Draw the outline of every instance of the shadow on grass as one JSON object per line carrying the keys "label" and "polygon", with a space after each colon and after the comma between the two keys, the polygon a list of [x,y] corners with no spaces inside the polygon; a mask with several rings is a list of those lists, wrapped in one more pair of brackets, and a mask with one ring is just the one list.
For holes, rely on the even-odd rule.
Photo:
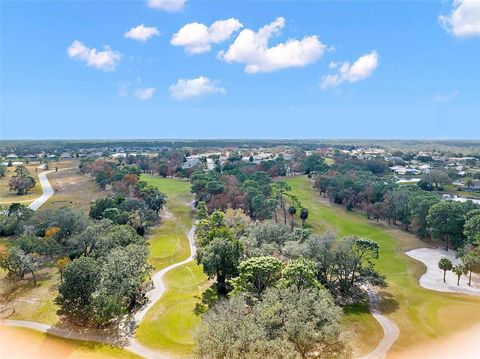
{"label": "shadow on grass", "polygon": [[214,283],[202,293],[201,296],[196,296],[197,299],[201,299],[201,301],[195,305],[194,312],[196,316],[201,315],[209,311],[215,304],[219,300],[225,298],[217,293],[217,288],[216,283]]}
{"label": "shadow on grass", "polygon": [[379,291],[379,295],[381,299],[380,306],[380,310],[382,314],[390,314],[396,312],[399,308],[399,304],[395,299],[393,295],[389,293],[384,291]]}

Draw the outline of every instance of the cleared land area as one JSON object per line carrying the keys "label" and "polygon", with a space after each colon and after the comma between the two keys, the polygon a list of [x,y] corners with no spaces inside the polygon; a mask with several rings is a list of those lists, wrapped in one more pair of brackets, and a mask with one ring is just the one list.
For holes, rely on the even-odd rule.
{"label": "cleared land area", "polygon": [[58,208],[67,206],[72,208],[81,210],[88,213],[91,202],[97,200],[95,199],[106,197],[110,192],[102,190],[101,191],[91,176],[79,174],[78,163],[72,163],[71,168],[49,174],[48,178],[54,190],[54,194],[42,207],[42,209],[53,208]]}
{"label": "cleared land area", "polygon": [[19,359],[23,359],[27,358],[32,359],[40,358],[45,359],[59,358],[82,359],[94,359],[127,358],[131,359],[140,357],[127,351],[104,344],[65,339],[28,329],[2,326],[0,321],[0,358]]}
{"label": "cleared land area", "polygon": [[[140,343],[167,353],[173,357],[190,357],[193,345],[192,335],[201,318],[193,312],[196,305],[200,300],[203,290],[208,287],[208,281],[200,266],[194,262],[190,262],[167,273],[164,278],[166,290],[163,296],[147,313],[137,329],[136,336]],[[163,223],[153,231],[149,239],[151,247],[151,264],[158,270],[187,258],[190,254],[187,236],[193,222],[191,214],[191,203],[193,196],[190,192],[190,182],[147,175],[142,175],[141,179],[155,186],[168,196],[168,202],[162,219]]]}
{"label": "cleared land area", "polygon": [[[288,178],[287,180],[302,203],[310,212],[308,223],[312,225],[316,234],[328,231],[336,232],[339,236],[356,235],[374,240],[380,245],[380,257],[376,264],[378,270],[387,276],[389,286],[380,292],[383,298],[380,308],[381,312],[395,322],[400,327],[400,335],[390,351],[388,357],[398,357],[407,349],[434,343],[455,333],[471,328],[480,321],[480,298],[470,297],[460,294],[439,293],[421,288],[418,279],[425,271],[425,265],[406,256],[404,251],[425,246],[425,242],[418,240],[415,236],[384,224],[369,222],[362,213],[347,212],[344,207],[332,205],[313,190],[311,183],[305,176]],[[381,338],[383,334],[380,327],[372,323],[373,317],[365,312],[368,309],[359,306],[346,308],[346,320],[357,334],[353,344],[357,356],[362,355],[373,349],[379,341],[371,338]],[[361,319],[370,324],[365,326],[357,324],[358,312],[363,313]]]}

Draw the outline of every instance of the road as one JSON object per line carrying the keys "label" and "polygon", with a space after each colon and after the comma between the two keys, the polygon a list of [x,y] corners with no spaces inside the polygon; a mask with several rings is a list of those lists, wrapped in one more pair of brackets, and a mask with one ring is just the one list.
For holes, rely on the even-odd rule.
{"label": "road", "polygon": [[43,192],[41,196],[34,200],[28,207],[33,210],[36,210],[42,206],[54,193],[54,191],[46,175],[55,171],[52,170],[50,171],[44,172],[39,174],[38,177],[40,181],[42,189]]}

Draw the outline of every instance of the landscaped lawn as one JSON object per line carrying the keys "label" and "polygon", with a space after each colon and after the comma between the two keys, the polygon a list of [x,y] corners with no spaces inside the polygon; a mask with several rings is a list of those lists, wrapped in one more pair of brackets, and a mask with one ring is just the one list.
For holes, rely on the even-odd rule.
{"label": "landscaped lawn", "polygon": [[30,359],[52,358],[87,359],[108,359],[119,358],[132,359],[140,357],[130,352],[104,344],[65,339],[28,329],[24,328],[7,327],[0,324],[0,358],[19,359],[29,358]]}
{"label": "landscaped lawn", "polygon": [[[201,318],[194,314],[195,305],[200,301],[201,295],[208,285],[208,281],[200,266],[194,261],[168,272],[164,277],[166,292],[162,297],[149,311],[137,329],[137,340],[146,345],[167,352],[173,356],[185,357],[191,355],[193,343],[192,335]],[[190,204],[194,197],[190,192],[190,182],[142,174],[141,179],[158,187],[158,189],[168,195],[166,210],[163,214],[162,224],[153,230],[149,238],[150,246],[150,261],[157,271],[158,270],[187,258],[190,253],[187,235],[192,225],[191,206]]]}
{"label": "landscaped lawn", "polygon": [[[336,232],[339,236],[356,235],[374,240],[380,245],[380,257],[376,264],[377,270],[386,275],[389,286],[383,291],[384,297],[381,310],[398,324],[401,335],[389,353],[398,356],[406,348],[435,340],[476,324],[480,321],[480,298],[468,297],[464,295],[441,293],[424,289],[419,286],[418,279],[425,270],[424,265],[404,255],[405,250],[428,245],[415,237],[396,228],[370,221],[361,213],[348,212],[342,207],[329,204],[314,191],[311,183],[304,175],[286,179],[303,205],[309,209],[310,214],[307,222],[312,225],[316,233],[323,233],[328,230]],[[375,345],[381,335],[381,327],[370,324],[372,317],[367,315],[358,316],[358,311],[348,307],[345,321],[352,325],[359,319],[362,324],[353,328],[358,335],[354,340],[354,346],[363,349],[358,352],[364,352]]]}

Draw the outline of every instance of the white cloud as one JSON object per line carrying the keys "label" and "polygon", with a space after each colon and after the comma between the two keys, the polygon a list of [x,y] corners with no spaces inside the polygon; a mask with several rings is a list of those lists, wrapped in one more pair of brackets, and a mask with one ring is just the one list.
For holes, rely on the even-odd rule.
{"label": "white cloud", "polygon": [[195,22],[189,23],[183,26],[178,32],[174,34],[171,40],[171,44],[175,46],[183,46],[186,52],[193,54],[198,54],[210,51],[212,44],[219,43],[224,41],[231,37],[231,35],[243,26],[240,21],[234,18],[228,18],[230,19],[216,21],[208,27],[204,24]]}
{"label": "white cloud", "polygon": [[210,94],[217,93],[225,94],[226,92],[225,88],[219,86],[216,81],[211,81],[208,77],[201,76],[193,79],[179,79],[176,84],[171,85],[169,89],[171,96],[176,100],[180,100],[199,97]]}
{"label": "white cloud", "polygon": [[148,0],[147,5],[151,8],[153,8],[163,10],[169,12],[177,12],[183,10],[184,6],[185,6],[186,0]]}
{"label": "white cloud", "polygon": [[447,30],[452,32],[455,36],[471,36],[480,35],[480,0],[453,0],[453,8],[450,14],[440,16],[439,21]]}
{"label": "white cloud", "polygon": [[338,70],[336,74],[323,76],[320,85],[321,89],[337,86],[345,82],[354,82],[365,79],[371,75],[378,65],[378,54],[374,49],[371,53],[364,55],[359,58],[352,64],[348,62],[338,63],[330,63],[329,68]]}
{"label": "white cloud", "polygon": [[147,100],[153,97],[155,90],[155,88],[137,88],[133,93],[134,96],[141,100]]}
{"label": "white cloud", "polygon": [[99,51],[94,48],[89,48],[85,46],[81,41],[75,40],[68,48],[67,50],[69,57],[81,61],[85,62],[87,65],[103,71],[113,71],[116,67],[120,61],[121,57],[121,53],[111,50],[110,46],[104,46],[104,51]]}
{"label": "white cloud", "polygon": [[290,39],[285,42],[272,47],[268,47],[268,41],[274,35],[280,32],[285,25],[285,18],[279,17],[271,23],[266,25],[255,32],[250,29],[242,30],[233,43],[226,52],[220,52],[219,57],[229,63],[235,62],[246,64],[245,72],[250,73],[269,72],[292,67],[301,67],[314,62],[322,56],[326,48],[324,44],[320,42],[317,36],[306,36],[302,40]]}
{"label": "white cloud", "polygon": [[439,103],[443,103],[448,102],[452,100],[458,96],[460,92],[459,91],[459,90],[452,91],[454,92],[444,94],[438,93],[436,93],[433,97],[433,101]]}
{"label": "white cloud", "polygon": [[130,38],[135,40],[143,42],[147,41],[150,37],[154,36],[158,36],[160,34],[158,30],[154,27],[147,27],[143,25],[145,24],[141,24],[137,26],[132,28],[123,35],[127,38]]}

